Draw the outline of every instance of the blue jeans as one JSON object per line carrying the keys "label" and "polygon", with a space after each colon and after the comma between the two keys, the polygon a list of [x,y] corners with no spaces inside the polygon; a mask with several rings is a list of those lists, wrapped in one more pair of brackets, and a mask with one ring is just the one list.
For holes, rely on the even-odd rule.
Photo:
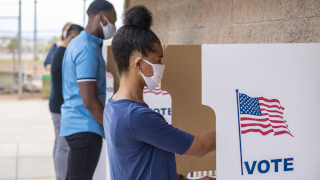
{"label": "blue jeans", "polygon": [[102,137],[97,134],[89,132],[82,132],[78,133],[65,137],[65,138],[69,145],[70,149],[68,159],[68,169],[67,176],[66,180],[92,180],[93,175],[99,159],[101,151],[102,145]]}
{"label": "blue jeans", "polygon": [[60,131],[60,126],[61,114],[59,113],[53,113],[51,112],[54,125],[55,135],[55,140],[53,154],[55,169],[56,175],[56,179],[59,180],[65,180],[67,172],[67,159],[69,151],[69,147],[64,137],[59,137]]}

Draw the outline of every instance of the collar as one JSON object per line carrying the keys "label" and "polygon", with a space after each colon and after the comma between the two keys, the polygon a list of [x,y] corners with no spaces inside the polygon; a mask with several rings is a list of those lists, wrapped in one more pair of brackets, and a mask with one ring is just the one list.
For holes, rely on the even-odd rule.
{"label": "collar", "polygon": [[89,40],[95,44],[96,44],[100,47],[101,47],[103,43],[103,39],[97,37],[89,33],[84,30],[80,33],[83,33],[87,36]]}

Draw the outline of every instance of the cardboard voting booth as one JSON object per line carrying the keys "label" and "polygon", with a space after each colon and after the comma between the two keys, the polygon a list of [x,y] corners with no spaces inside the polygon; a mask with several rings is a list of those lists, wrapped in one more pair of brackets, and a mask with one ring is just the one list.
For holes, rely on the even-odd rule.
{"label": "cardboard voting booth", "polygon": [[[201,100],[201,45],[170,45],[166,46],[165,45],[163,62],[166,66],[164,76],[161,82],[161,88],[169,93],[172,99],[172,125],[178,128],[194,135],[199,136],[215,130],[215,113],[210,107],[202,105]],[[177,171],[185,176],[190,172],[216,170],[215,151],[200,158],[191,156],[181,155],[176,155]]]}

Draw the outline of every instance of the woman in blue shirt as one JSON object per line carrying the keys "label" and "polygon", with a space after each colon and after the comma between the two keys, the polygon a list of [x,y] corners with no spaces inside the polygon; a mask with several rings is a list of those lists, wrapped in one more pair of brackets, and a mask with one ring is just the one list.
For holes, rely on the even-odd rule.
{"label": "woman in blue shirt", "polygon": [[[187,179],[182,176],[177,174],[175,159],[175,154],[196,156],[200,157],[210,152],[215,150],[216,145],[215,140],[215,131],[211,132],[199,137],[190,134],[174,127],[167,123],[162,115],[151,110],[143,100],[143,90],[146,85],[149,90],[153,90],[160,82],[164,71],[164,65],[162,64],[163,52],[160,40],[150,29],[152,22],[152,15],[150,11],[143,6],[135,6],[128,10],[124,16],[124,26],[119,29],[113,39],[112,44],[112,51],[120,76],[120,86],[118,91],[113,97],[109,99],[104,111],[104,128],[108,151],[108,156],[110,164],[111,178],[115,180],[125,179],[160,180],[168,180]],[[208,177],[202,179],[213,179]]]}

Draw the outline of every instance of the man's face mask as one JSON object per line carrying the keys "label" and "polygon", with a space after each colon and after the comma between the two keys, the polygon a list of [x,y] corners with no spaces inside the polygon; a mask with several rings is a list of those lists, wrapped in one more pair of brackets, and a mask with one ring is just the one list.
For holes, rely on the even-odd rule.
{"label": "man's face mask", "polygon": [[143,78],[146,83],[148,89],[151,91],[160,83],[163,76],[165,65],[161,64],[153,64],[146,60],[141,58],[143,60],[148,64],[152,66],[153,70],[153,76],[149,77],[144,76],[140,68],[140,74],[141,74]]}
{"label": "man's face mask", "polygon": [[116,29],[114,25],[108,21],[108,20],[103,14],[103,16],[108,23],[106,26],[103,26],[102,22],[100,20],[100,24],[101,24],[104,35],[104,39],[109,39],[113,37],[116,31]]}

